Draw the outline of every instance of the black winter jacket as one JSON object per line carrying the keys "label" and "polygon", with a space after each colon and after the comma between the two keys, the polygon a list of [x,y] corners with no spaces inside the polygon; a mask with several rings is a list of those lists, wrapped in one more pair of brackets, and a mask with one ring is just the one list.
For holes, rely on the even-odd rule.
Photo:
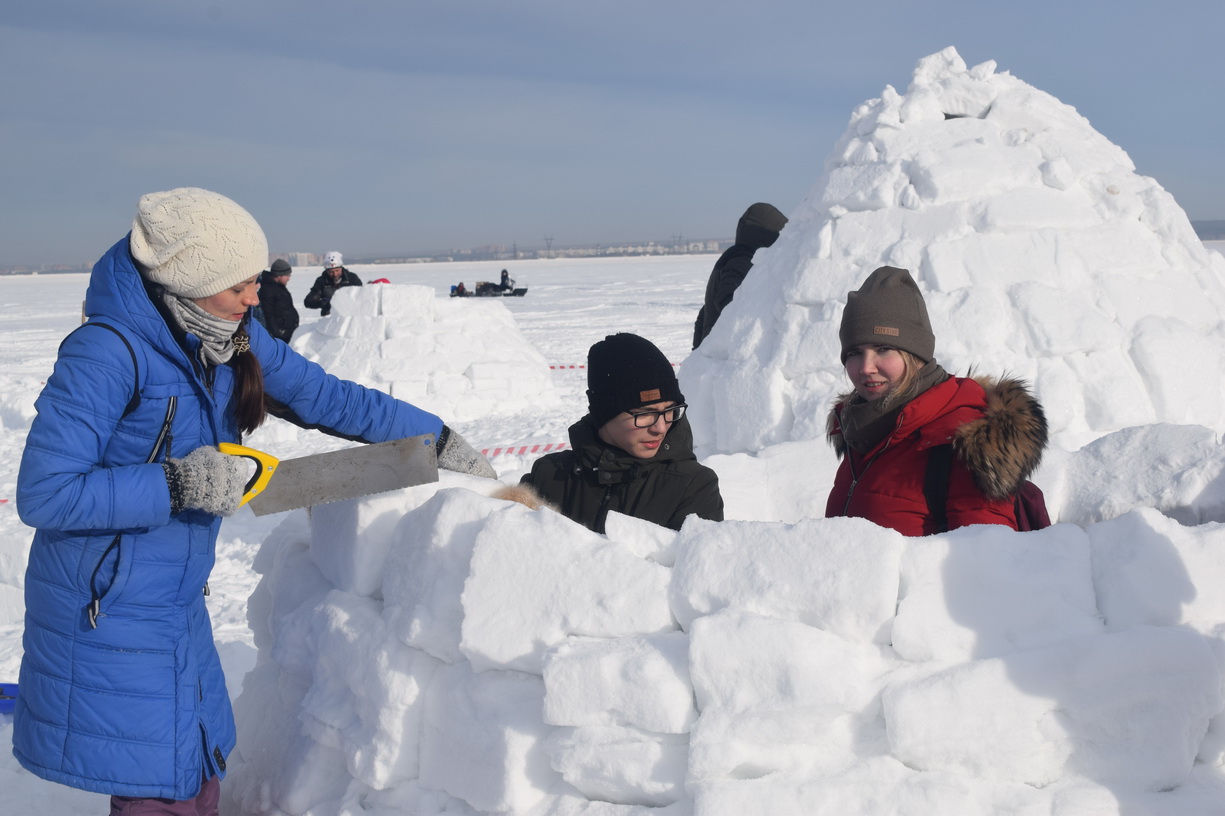
{"label": "black winter jacket", "polygon": [[263,318],[262,322],[273,337],[288,343],[299,324],[299,315],[294,305],[292,295],[285,286],[278,282],[267,270],[261,275],[259,298]]}
{"label": "black winter jacket", "polygon": [[573,450],[546,455],[534,463],[530,473],[522,477],[521,484],[528,485],[566,516],[596,532],[604,533],[608,511],[614,511],[678,530],[687,516],[693,514],[709,520],[723,521],[723,505],[716,472],[698,463],[692,449],[692,431],[685,417],[673,425],[655,456],[649,459],[639,459],[601,441],[588,418],[584,417],[568,429]]}
{"label": "black winter jacket", "polygon": [[732,300],[735,292],[751,269],[755,252],[761,248],[772,246],[779,236],[779,232],[754,221],[754,210],[761,205],[755,205],[743,215],[738,223],[735,243],[722,254],[713,267],[705,292],[704,303],[695,322],[693,348],[697,348],[713,328],[721,313]]}
{"label": "black winter jacket", "polygon": [[332,297],[336,289],[348,286],[359,286],[363,283],[358,276],[341,266],[342,274],[338,280],[334,280],[326,271],[319,276],[313,284],[311,290],[304,299],[304,306],[308,308],[317,308],[321,310],[321,316],[326,316],[330,314]]}

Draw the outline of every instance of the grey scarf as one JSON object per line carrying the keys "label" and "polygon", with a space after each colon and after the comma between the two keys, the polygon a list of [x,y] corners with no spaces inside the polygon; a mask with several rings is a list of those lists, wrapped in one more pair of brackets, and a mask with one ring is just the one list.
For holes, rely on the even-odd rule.
{"label": "grey scarf", "polygon": [[859,453],[865,453],[872,449],[896,427],[898,414],[911,401],[932,387],[945,381],[949,376],[940,365],[933,361],[920,369],[911,393],[899,399],[888,396],[870,401],[865,400],[857,395],[843,407],[839,417],[842,435],[849,447]]}
{"label": "grey scarf", "polygon": [[162,298],[177,323],[185,332],[195,335],[202,343],[201,353],[205,364],[214,366],[221,365],[230,360],[234,353],[233,337],[240,324],[230,320],[212,315],[191,300],[165,293]]}

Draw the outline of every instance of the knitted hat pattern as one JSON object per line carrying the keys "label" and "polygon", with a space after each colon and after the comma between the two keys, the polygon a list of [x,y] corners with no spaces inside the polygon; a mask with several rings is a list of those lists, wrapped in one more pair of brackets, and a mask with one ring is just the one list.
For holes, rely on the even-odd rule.
{"label": "knitted hat pattern", "polygon": [[854,347],[864,344],[884,345],[910,352],[926,363],[934,359],[935,340],[925,302],[917,285],[907,270],[888,266],[875,269],[858,290],[849,292],[840,327],[841,359],[844,366],[849,353]]}
{"label": "knitted hat pattern", "polygon": [[146,194],[139,201],[129,240],[131,253],[149,280],[163,285],[169,293],[187,299],[197,299],[214,295],[242,281],[259,275],[267,263],[268,249],[266,237],[255,219],[243,208],[225,196],[199,188],[177,188],[169,191]]}
{"label": "knitted hat pattern", "polygon": [[590,347],[587,366],[589,413],[592,423],[598,428],[622,412],[661,402],[685,402],[673,367],[664,354],[649,340],[630,333],[619,333],[608,337]]}

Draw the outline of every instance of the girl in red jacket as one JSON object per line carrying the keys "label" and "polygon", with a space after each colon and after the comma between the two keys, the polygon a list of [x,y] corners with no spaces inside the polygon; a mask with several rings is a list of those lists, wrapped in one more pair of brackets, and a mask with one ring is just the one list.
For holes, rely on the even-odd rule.
{"label": "girl in red jacket", "polygon": [[[1041,407],[1021,382],[1010,379],[950,377],[934,360],[934,337],[923,297],[907,270],[883,266],[872,273],[859,290],[850,292],[840,325],[841,357],[854,390],[840,398],[828,417],[828,437],[842,459],[827,503],[826,516],[859,516],[912,537],[973,524],[1001,524],[1017,529],[1013,497],[1039,462],[1047,440],[1047,424]],[[952,445],[944,525],[928,505],[924,488],[928,461],[935,446]]]}

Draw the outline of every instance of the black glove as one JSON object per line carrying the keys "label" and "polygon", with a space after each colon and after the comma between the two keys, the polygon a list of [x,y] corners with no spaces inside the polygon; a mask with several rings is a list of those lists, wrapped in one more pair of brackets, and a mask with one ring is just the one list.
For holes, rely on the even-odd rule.
{"label": "black glove", "polygon": [[237,510],[244,494],[250,468],[242,457],[228,455],[211,446],[202,446],[180,459],[169,458],[163,465],[170,493],[172,514],[187,509],[197,509],[220,516],[230,516]]}
{"label": "black glove", "polygon": [[466,473],[486,478],[497,479],[497,474],[488,461],[482,454],[474,449],[460,436],[444,425],[436,443],[437,462],[439,467],[457,472]]}

